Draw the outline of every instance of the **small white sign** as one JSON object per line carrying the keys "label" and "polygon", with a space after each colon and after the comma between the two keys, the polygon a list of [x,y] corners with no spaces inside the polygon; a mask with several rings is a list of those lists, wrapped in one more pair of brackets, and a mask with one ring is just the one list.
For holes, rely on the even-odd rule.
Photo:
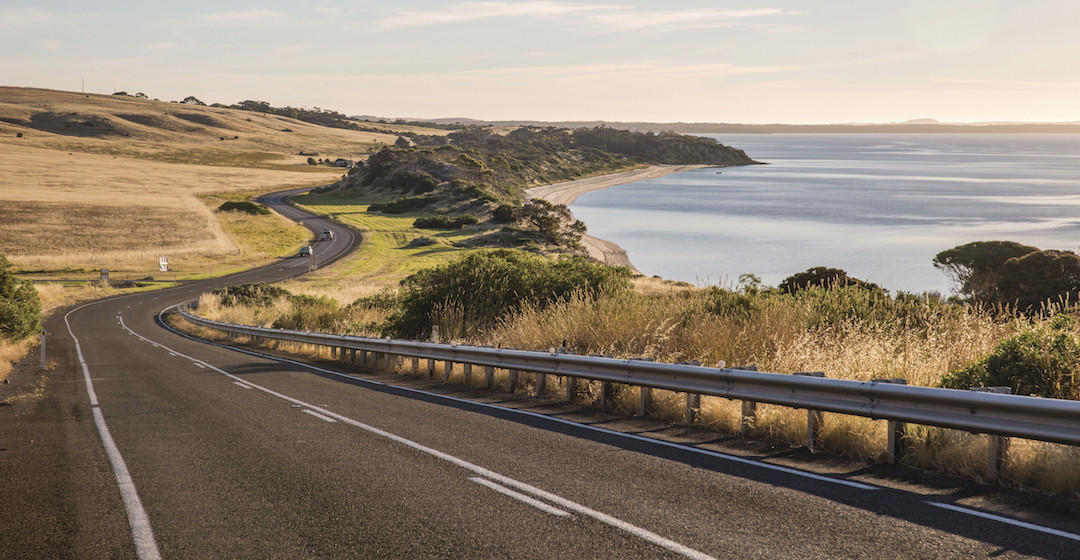
{"label": "small white sign", "polygon": [[166,272],[169,270],[168,265],[168,258],[164,256],[159,258],[159,270],[162,272]]}

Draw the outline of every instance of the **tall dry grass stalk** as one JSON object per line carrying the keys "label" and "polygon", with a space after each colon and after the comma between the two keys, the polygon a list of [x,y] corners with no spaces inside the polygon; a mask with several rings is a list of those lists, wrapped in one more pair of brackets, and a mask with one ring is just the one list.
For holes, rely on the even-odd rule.
{"label": "tall dry grass stalk", "polygon": [[[716,314],[715,300],[704,290],[650,290],[649,294],[606,296],[594,300],[580,296],[542,308],[530,305],[470,342],[540,351],[566,343],[568,350],[582,354],[613,354],[616,357],[650,357],[665,362],[694,360],[713,365],[721,359],[730,366],[755,365],[766,372],[826,371],[828,377],[860,380],[905,377],[911,385],[938,386],[943,374],[985,356],[999,343],[1024,327],[1026,320],[973,309],[915,302],[887,310],[870,309],[870,315],[844,318],[843,314],[830,315],[850,302],[825,294],[823,298],[755,298],[752,310],[745,314]],[[905,460],[909,465],[978,478],[985,466],[986,438],[952,430],[911,425]],[[1018,483],[1058,493],[1080,493],[1080,452],[1075,448],[1020,440],[1011,449],[1004,477]],[[885,454],[886,422],[838,414],[826,414],[821,433],[821,448],[858,459],[880,460]],[[759,404],[752,434],[797,446],[805,443],[806,411]],[[740,426],[740,402],[704,397],[701,411],[702,422],[721,432],[736,433]],[[653,413],[676,423],[682,416],[684,396],[665,391],[654,391]],[[616,406],[627,413],[637,410],[637,390],[628,388],[615,395]],[[874,311],[895,320],[875,320]]]}

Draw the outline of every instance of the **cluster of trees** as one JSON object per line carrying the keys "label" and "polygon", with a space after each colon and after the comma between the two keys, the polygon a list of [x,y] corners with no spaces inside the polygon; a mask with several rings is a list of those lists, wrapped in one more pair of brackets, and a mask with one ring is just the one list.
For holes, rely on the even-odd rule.
{"label": "cluster of trees", "polygon": [[934,266],[945,272],[958,285],[958,291],[978,304],[1014,307],[1022,312],[1038,311],[1045,302],[1077,302],[1080,297],[1080,255],[1067,250],[1041,250],[1035,247],[1009,241],[978,241],[955,247],[939,253],[933,259]]}
{"label": "cluster of trees", "polygon": [[37,291],[29,281],[20,281],[15,278],[13,267],[4,255],[0,255],[0,341],[6,341],[11,342],[20,340],[39,331],[41,327],[41,306]]}

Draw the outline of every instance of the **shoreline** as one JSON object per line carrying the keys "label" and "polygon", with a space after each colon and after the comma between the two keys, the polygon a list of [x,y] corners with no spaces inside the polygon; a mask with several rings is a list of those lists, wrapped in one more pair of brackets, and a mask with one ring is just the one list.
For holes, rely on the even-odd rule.
{"label": "shoreline", "polygon": [[[648,167],[536,187],[526,190],[526,196],[531,199],[537,198],[545,200],[553,204],[561,204],[569,206],[579,197],[587,192],[620,185],[713,166],[705,165],[653,165]],[[595,237],[587,233],[582,236],[581,243],[592,258],[610,265],[627,267],[635,274],[641,273],[631,262],[625,250],[616,243]]]}

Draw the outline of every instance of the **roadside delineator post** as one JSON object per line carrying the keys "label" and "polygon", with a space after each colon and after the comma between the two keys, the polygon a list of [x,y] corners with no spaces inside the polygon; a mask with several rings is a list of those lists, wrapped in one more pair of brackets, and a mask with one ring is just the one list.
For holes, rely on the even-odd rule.
{"label": "roadside delineator post", "polygon": [[[987,434],[987,454],[986,475],[988,482],[995,482],[1000,478],[1006,454],[1008,450],[1009,438],[1002,436],[991,434]],[[1012,394],[1012,389],[1008,386],[992,386],[990,387],[973,387],[969,389],[973,391],[1001,394]]]}
{"label": "roadside delineator post", "polygon": [[[887,434],[886,459],[889,464],[894,464],[900,461],[904,454],[906,423],[901,421],[893,420],[887,420]],[[907,379],[901,378],[880,378],[871,380],[875,383],[882,383],[908,385]]]}
{"label": "roadside delineator post", "polygon": [[47,361],[47,355],[46,351],[47,341],[47,332],[44,328],[41,333],[41,368],[42,370],[46,369]]}
{"label": "roadside delineator post", "polygon": [[[812,453],[817,453],[817,446],[823,421],[823,413],[818,410],[808,409],[807,414],[806,448]],[[825,372],[815,371],[817,372],[795,372],[794,375],[821,378],[825,378]]]}

